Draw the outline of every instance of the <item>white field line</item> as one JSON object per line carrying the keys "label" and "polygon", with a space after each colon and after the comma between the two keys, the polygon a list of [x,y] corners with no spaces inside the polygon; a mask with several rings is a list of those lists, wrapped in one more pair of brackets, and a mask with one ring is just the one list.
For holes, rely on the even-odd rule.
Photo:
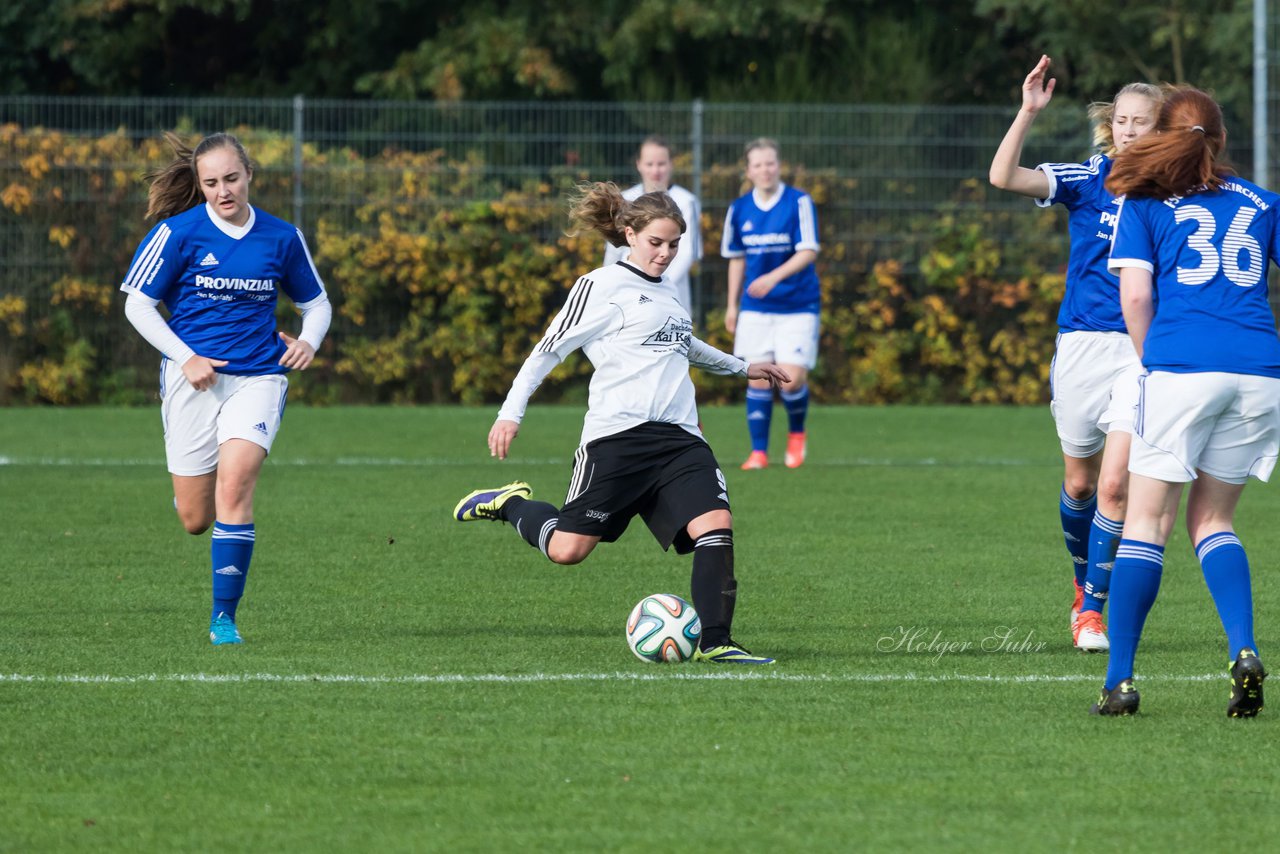
{"label": "white field line", "polygon": [[[798,683],[978,683],[1005,684],[1048,683],[1098,683],[1101,674],[1050,675],[1046,674],[1015,674],[1001,675],[900,673],[896,674],[851,673],[847,674],[792,674],[775,672],[741,671],[688,672],[662,666],[653,672],[543,673],[515,674],[417,674],[395,675],[244,673],[240,674],[185,673],[121,675],[99,674],[38,674],[0,673],[0,684],[48,684],[107,685],[158,683],[242,684],[247,683],[388,685],[445,684],[508,684],[596,682],[727,681]],[[1226,679],[1225,673],[1193,675],[1139,675],[1139,682],[1205,682]]]}
{"label": "white field line", "polygon": [[[1053,459],[1034,460],[1018,458],[977,458],[965,460],[942,460],[934,458],[895,459],[891,458],[854,457],[850,458],[816,459],[805,462],[807,466],[834,468],[943,468],[966,467],[1033,467],[1061,465]],[[290,458],[270,458],[269,465],[307,467],[362,467],[385,468],[457,467],[483,465],[488,459],[369,457],[339,457],[332,459]],[[164,467],[164,458],[94,458],[15,456],[0,454],[0,466],[95,467]],[[550,465],[569,465],[572,459],[552,457],[512,460],[521,465],[539,466]]]}

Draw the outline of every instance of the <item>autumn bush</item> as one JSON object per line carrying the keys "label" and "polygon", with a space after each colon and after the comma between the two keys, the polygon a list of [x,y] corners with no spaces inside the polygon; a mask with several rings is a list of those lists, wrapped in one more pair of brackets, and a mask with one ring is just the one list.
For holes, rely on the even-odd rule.
{"label": "autumn bush", "polygon": [[[307,179],[323,183],[338,174],[359,191],[342,206],[308,208],[307,237],[336,309],[332,333],[313,369],[295,379],[291,396],[317,403],[355,402],[491,404],[498,400],[575,280],[602,257],[600,240],[565,236],[564,193],[586,175],[561,167],[511,188],[489,180],[475,155],[452,161],[439,151],[388,150],[374,156],[306,146]],[[976,179],[960,182],[948,203],[919,215],[902,238],[886,245],[859,241],[875,211],[859,212],[857,179],[795,165],[785,177],[810,192],[819,206],[823,246],[818,268],[824,285],[821,361],[811,380],[819,401],[859,403],[1035,403],[1045,400],[1066,251],[1056,213],[1026,207],[1004,214],[985,202],[986,185]],[[141,402],[153,397],[156,355],[123,320],[118,283],[146,229],[141,175],[169,157],[160,140],[133,141],[122,131],[91,139],[7,124],[0,127],[0,234],[6,254],[0,273],[0,402],[44,403]],[[292,193],[292,143],[280,134],[237,128],[257,163],[254,203],[288,218]],[[723,210],[703,212],[706,293],[712,294],[698,334],[724,350],[732,346],[723,326],[723,266],[718,257]],[[548,378],[539,400],[581,400],[590,367],[579,353]],[[741,169],[735,163],[706,165],[704,186],[721,199],[741,192]],[[704,402],[737,400],[744,385],[736,379],[695,374]],[[281,322],[297,327],[292,308],[282,301]],[[850,210],[825,213],[837,198]]]}

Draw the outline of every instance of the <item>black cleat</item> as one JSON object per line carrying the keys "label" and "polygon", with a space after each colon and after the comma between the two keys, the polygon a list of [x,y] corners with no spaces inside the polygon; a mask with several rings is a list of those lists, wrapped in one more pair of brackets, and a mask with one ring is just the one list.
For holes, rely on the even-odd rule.
{"label": "black cleat", "polygon": [[1246,648],[1241,650],[1230,669],[1231,685],[1230,699],[1227,710],[1227,716],[1234,718],[1254,718],[1263,708],[1263,682],[1267,675],[1259,658],[1254,650]]}
{"label": "black cleat", "polygon": [[1135,714],[1139,708],[1140,696],[1131,679],[1125,679],[1109,692],[1103,687],[1098,700],[1090,710],[1091,714],[1107,716],[1129,716]]}

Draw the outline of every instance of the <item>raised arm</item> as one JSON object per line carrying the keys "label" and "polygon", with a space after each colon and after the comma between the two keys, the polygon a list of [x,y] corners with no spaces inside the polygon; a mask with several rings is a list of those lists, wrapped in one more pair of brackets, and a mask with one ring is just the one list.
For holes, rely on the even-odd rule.
{"label": "raised arm", "polygon": [[1043,56],[1025,79],[1022,88],[1022,106],[994,155],[989,174],[990,183],[997,188],[1033,198],[1043,199],[1048,197],[1050,190],[1049,180],[1043,172],[1020,166],[1022,150],[1028,132],[1038,113],[1050,102],[1056,82],[1055,78],[1046,79],[1050,63],[1049,56]]}

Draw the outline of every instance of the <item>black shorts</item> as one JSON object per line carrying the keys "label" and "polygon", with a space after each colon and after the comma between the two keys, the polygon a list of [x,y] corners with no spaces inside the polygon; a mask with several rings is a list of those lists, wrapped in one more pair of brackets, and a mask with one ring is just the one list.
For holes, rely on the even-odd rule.
{"label": "black shorts", "polygon": [[618,540],[634,516],[640,515],[665,551],[674,544],[679,554],[689,553],[694,546],[684,527],[692,520],[709,511],[730,509],[724,477],[707,442],[676,425],[648,422],[634,428],[587,443],[576,451],[572,481],[557,523],[557,531],[600,537],[605,543]]}

